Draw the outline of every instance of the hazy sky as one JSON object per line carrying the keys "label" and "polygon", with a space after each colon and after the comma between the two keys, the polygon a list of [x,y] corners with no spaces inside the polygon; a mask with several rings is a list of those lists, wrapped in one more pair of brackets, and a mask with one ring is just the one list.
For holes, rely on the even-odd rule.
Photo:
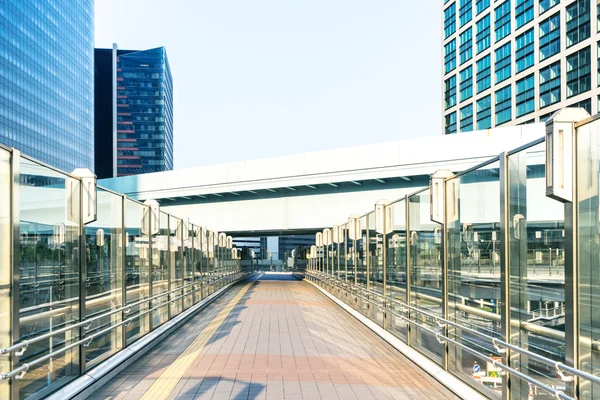
{"label": "hazy sky", "polygon": [[175,167],[179,168],[366,144],[398,139],[441,134],[441,60],[440,1],[373,0],[100,0],[96,2],[96,47],[111,47],[113,42],[126,49],[143,49],[166,46],[174,82],[174,117]]}

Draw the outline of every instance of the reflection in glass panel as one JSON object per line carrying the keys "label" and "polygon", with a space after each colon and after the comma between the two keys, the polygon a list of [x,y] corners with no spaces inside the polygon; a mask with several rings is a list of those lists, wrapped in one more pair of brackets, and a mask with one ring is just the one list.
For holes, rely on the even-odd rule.
{"label": "reflection in glass panel", "polygon": [[194,282],[196,282],[194,296],[194,303],[199,302],[202,298],[202,230],[200,226],[191,225],[190,230],[193,242],[193,269],[192,274]]}
{"label": "reflection in glass panel", "polygon": [[150,314],[144,312],[149,309],[149,301],[139,302],[150,297],[150,275],[148,258],[149,254],[149,218],[147,218],[149,211],[148,207],[130,199],[125,198],[125,246],[126,251],[125,268],[126,304],[128,305],[126,318],[136,317],[132,322],[126,325],[126,336],[128,344],[147,333],[150,328]]}
{"label": "reflection in glass panel", "polygon": [[185,310],[194,304],[194,293],[195,285],[191,285],[194,281],[194,268],[193,237],[194,233],[190,224],[183,222],[182,227],[184,235],[184,285],[187,286],[184,291],[186,295],[183,299],[183,306]]}
{"label": "reflection in glass panel", "polygon": [[367,215],[368,243],[368,252],[369,262],[368,266],[369,270],[368,277],[368,289],[383,294],[383,239],[382,234],[376,231],[375,212],[372,212]]}
{"label": "reflection in glass panel", "polygon": [[[11,344],[10,331],[10,307],[11,269],[10,248],[11,244],[10,239],[10,232],[11,228],[10,221],[10,179],[11,173],[10,164],[11,156],[9,152],[0,148],[0,342],[9,345]],[[0,370],[5,371],[10,371],[9,354],[0,355]],[[9,381],[4,380],[0,382],[0,398],[8,398],[9,388]]]}
{"label": "reflection in glass panel", "polygon": [[[439,328],[434,318],[427,314],[431,314],[443,317],[442,300],[442,253],[443,249],[441,225],[430,220],[430,189],[424,191],[409,198],[410,258],[410,277],[411,281],[410,296],[410,305],[428,313],[424,314],[416,312],[411,312],[412,320],[432,331],[438,332]],[[439,343],[433,334],[413,324],[411,332],[411,344],[421,350],[438,363],[442,363],[443,351],[443,345]]]}
{"label": "reflection in glass panel", "polygon": [[339,226],[339,239],[337,259],[338,261],[338,273],[337,278],[343,281],[347,280],[346,279],[347,271],[346,257],[347,247],[346,242],[347,230],[345,229],[345,225]]}
{"label": "reflection in glass panel", "polygon": [[[578,173],[579,225],[578,239],[579,243],[578,255],[579,259],[579,302],[580,340],[579,344],[580,362],[579,368],[596,376],[600,376],[600,275],[597,270],[600,263],[600,191],[599,187],[600,161],[599,149],[600,143],[600,121],[596,120],[577,129],[578,157]],[[581,399],[594,399],[600,397],[600,386],[581,379],[580,389]]]}
{"label": "reflection in glass panel", "polygon": [[366,245],[367,241],[367,219],[366,215],[359,219],[360,229],[361,235],[354,243],[355,247],[356,277],[357,285],[367,288],[367,252],[368,246]]}
{"label": "reflection in glass panel", "polygon": [[[386,257],[386,292],[388,297],[403,303],[407,303],[407,274],[406,268],[407,264],[406,241],[406,204],[404,199],[403,199],[386,206],[385,213],[391,226],[386,227],[386,248],[387,252]],[[408,326],[406,320],[397,315],[391,314],[388,328],[403,340],[406,341],[407,330]],[[401,307],[394,307],[396,313],[408,318],[408,311],[401,311]]]}
{"label": "reflection in glass panel", "polygon": [[[501,338],[500,296],[499,234],[500,206],[499,198],[500,192],[498,163],[496,162],[450,180],[447,184],[447,196],[448,278],[448,296],[449,318],[462,325],[490,336]],[[466,381],[480,388],[482,382],[488,389],[484,394],[495,398],[500,396],[502,380],[500,376],[489,376],[488,372],[494,370],[493,366],[454,345],[449,345],[449,369]],[[450,336],[471,349],[494,356],[500,356],[489,341],[484,341],[469,331],[460,329],[450,329]],[[482,375],[478,381],[472,378],[476,363]]]}
{"label": "reflection in glass panel", "polygon": [[183,299],[181,297],[183,293],[183,290],[173,290],[183,286],[183,221],[170,215],[169,217],[170,239],[170,256],[171,274],[170,278],[172,291],[171,296],[171,317],[175,316],[181,312],[182,310]]}
{"label": "reflection in glass panel", "polygon": [[[159,211],[159,233],[154,235],[152,241],[153,263],[154,267],[152,281],[152,289],[153,297],[169,291],[170,261],[169,254],[169,215]],[[152,312],[153,326],[155,328],[168,320],[169,312],[168,299],[170,298],[166,295],[153,299],[152,304],[153,308],[165,303],[165,305]]]}
{"label": "reflection in glass panel", "polygon": [[[520,347],[556,361],[565,361],[564,342],[565,309],[564,230],[564,205],[545,196],[545,144],[541,144],[509,156],[508,163],[509,205],[509,243],[511,343]],[[565,385],[557,375],[555,369],[523,354],[511,352],[511,364],[517,369],[550,386]],[[515,380],[510,392],[525,397],[529,394],[528,382]]]}
{"label": "reflection in glass panel", "polygon": [[[123,232],[122,227],[123,197],[98,188],[97,195],[97,220],[86,226],[86,246],[87,250],[86,259],[86,306],[85,310],[86,319],[93,318],[97,316],[122,307],[123,291]],[[122,348],[122,328],[118,327],[103,335],[96,337],[84,348],[87,368],[111,355]],[[121,322],[122,312],[115,312],[92,322],[89,328],[85,330],[86,336],[92,335],[109,327]]]}
{"label": "reflection in glass panel", "polygon": [[[19,290],[20,330],[19,341],[67,327],[79,321],[79,295],[80,239],[79,202],[80,185],[79,181],[21,157],[20,198],[20,228],[20,285]],[[79,351],[76,347],[31,368],[22,380],[13,381],[19,388],[21,398],[37,392],[44,393],[44,388],[60,386],[79,374]],[[18,366],[78,340],[79,329],[72,329],[32,344],[13,366]]]}

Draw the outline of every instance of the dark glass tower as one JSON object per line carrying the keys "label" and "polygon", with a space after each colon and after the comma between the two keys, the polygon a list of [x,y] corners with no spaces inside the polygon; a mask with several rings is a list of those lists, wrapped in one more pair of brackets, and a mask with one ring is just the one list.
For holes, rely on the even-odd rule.
{"label": "dark glass tower", "polygon": [[99,178],[131,175],[169,170],[173,170],[173,89],[171,73],[165,48],[163,47],[147,50],[118,50],[115,45],[113,49],[95,49],[96,105],[95,141],[96,145],[96,172]]}
{"label": "dark glass tower", "polygon": [[93,106],[94,98],[93,92],[94,0],[64,0],[53,2],[46,0],[0,0],[0,143],[19,149],[23,153],[68,172],[78,167],[94,168]]}

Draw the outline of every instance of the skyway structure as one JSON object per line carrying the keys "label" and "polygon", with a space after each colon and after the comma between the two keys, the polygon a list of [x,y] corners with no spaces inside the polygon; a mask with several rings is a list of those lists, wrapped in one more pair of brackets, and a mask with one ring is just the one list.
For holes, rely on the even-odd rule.
{"label": "skyway structure", "polygon": [[[225,398],[257,398],[262,391],[287,395],[285,390],[309,382],[303,398],[341,398],[359,379],[370,392],[391,398],[406,395],[436,398],[451,397],[433,384],[442,385],[461,398],[529,399],[534,398],[591,399],[600,397],[600,116],[590,118],[582,109],[564,109],[547,122],[541,136],[457,172],[454,165],[433,172],[427,185],[392,201],[372,199],[373,208],[364,214],[348,214],[343,220],[331,215],[329,226],[315,235],[317,245],[296,256],[307,259],[306,282],[263,284],[241,266],[240,254],[227,235],[207,228],[189,215],[171,215],[149,198],[143,203],[97,185],[89,170],[67,174],[32,160],[14,149],[0,148],[0,398],[86,397],[96,391],[110,396],[160,398],[226,393]],[[359,330],[337,312],[323,311],[336,304],[371,329]],[[431,376],[425,379],[404,361],[390,354],[393,345]],[[134,389],[117,377],[122,372],[139,381]],[[164,338],[173,347],[148,351]],[[375,333],[389,343],[383,347],[372,340]],[[212,309],[210,303],[225,295],[226,302]],[[191,340],[168,339],[173,332]],[[300,342],[292,340],[292,331],[303,337]],[[369,368],[378,368],[380,378],[369,373]],[[413,378],[401,380],[399,369]],[[300,397],[293,389],[287,397]],[[246,319],[261,321],[248,326]]]}

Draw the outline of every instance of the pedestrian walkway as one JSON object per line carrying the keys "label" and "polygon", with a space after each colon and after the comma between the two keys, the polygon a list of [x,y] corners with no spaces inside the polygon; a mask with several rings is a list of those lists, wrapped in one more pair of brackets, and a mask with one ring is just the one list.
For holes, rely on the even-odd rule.
{"label": "pedestrian walkway", "polygon": [[233,399],[237,400],[256,399],[332,399],[451,399],[456,397],[368,329],[311,286],[288,275],[279,280],[271,274],[236,286],[196,316],[93,395],[91,399],[145,399],[150,400],[173,399]]}

